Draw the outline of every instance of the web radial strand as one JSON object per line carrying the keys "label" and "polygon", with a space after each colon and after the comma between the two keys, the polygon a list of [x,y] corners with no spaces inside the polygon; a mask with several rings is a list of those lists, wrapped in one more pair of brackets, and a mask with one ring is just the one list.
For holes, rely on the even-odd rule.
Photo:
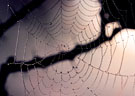
{"label": "web radial strand", "polygon": [[[52,65],[46,68],[45,69],[47,63],[43,64],[42,62],[47,57],[60,52],[70,52],[77,45],[84,45],[95,40],[100,36],[101,32],[101,22],[104,24],[101,19],[100,14],[101,9],[101,5],[98,0],[46,0],[41,6],[37,8],[29,14],[23,19],[17,22],[16,38],[15,43],[14,50],[15,62],[10,64],[20,64],[20,72],[15,73],[17,80],[12,81],[13,82],[17,82],[18,79],[21,82],[19,86],[21,86],[19,91],[22,92],[22,96],[114,96],[124,94],[124,96],[134,96],[135,75],[134,70],[134,65],[135,49],[134,51],[135,43],[135,33],[130,29],[125,29],[121,31],[116,35],[115,35],[111,41],[108,41],[101,44],[100,40],[98,41],[100,45],[97,47],[87,52],[83,51],[92,48],[92,46],[86,46],[84,50],[82,47],[76,50],[81,50],[81,53],[75,57],[72,61],[67,60],[63,61],[53,64],[56,59],[60,60],[64,59],[66,54],[62,54],[57,58],[54,57],[51,61]],[[11,81],[13,79],[14,74],[11,74],[7,80],[7,84],[9,87],[8,91],[11,95],[16,96],[20,94],[13,89],[18,88],[10,85]],[[115,27],[120,27],[118,22],[107,21],[112,23],[109,23],[105,28],[106,34],[110,35],[112,31]],[[6,4],[9,5],[7,11],[14,15],[16,18],[15,8],[11,6],[10,1]],[[108,9],[112,18],[118,19],[110,10],[110,5],[108,5]],[[121,16],[121,9],[117,8],[114,0],[112,1]],[[33,59],[33,63],[28,63],[26,62]],[[26,0],[19,0],[25,4]],[[107,0],[104,0],[104,3],[109,4]],[[105,14],[105,18],[108,18],[108,14]],[[36,66],[41,66],[41,68],[37,68]],[[18,63],[16,61],[24,61]],[[23,72],[24,68],[27,72]],[[36,58],[41,57],[42,59]]]}

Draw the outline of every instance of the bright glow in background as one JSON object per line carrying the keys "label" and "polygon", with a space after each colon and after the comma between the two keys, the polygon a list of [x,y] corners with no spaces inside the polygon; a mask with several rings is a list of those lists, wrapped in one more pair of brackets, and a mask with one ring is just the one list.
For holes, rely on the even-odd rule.
{"label": "bright glow in background", "polygon": [[[134,72],[135,66],[135,31],[132,29],[124,29],[115,36],[112,41],[106,42],[94,49],[89,52],[78,55],[72,62],[68,61],[64,61],[56,64],[45,69],[36,69],[32,70],[27,73],[21,73],[21,71],[17,73],[11,74],[8,79],[6,86],[11,96],[134,96],[135,90],[134,91],[135,79]],[[5,39],[0,39],[0,48],[1,52],[0,57],[0,61],[1,63],[5,62],[7,57],[12,55],[16,55],[16,60],[29,60],[36,56],[46,57],[51,54],[55,54],[61,51],[69,51],[74,48],[75,45],[80,44],[85,44],[94,40],[99,36],[100,32],[100,25],[101,21],[100,18],[100,14],[101,6],[97,0],[58,0],[48,0],[42,5],[16,24],[16,25],[9,29],[7,33],[4,36]],[[106,29],[107,35],[110,36],[112,31],[113,27],[119,27],[117,22],[107,24]]]}

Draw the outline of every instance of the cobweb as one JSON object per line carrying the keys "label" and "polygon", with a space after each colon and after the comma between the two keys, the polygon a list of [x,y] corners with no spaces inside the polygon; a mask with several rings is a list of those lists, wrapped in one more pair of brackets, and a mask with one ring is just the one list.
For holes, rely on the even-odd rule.
{"label": "cobweb", "polygon": [[[13,41],[14,43],[10,45],[14,51],[12,55],[16,56],[14,62],[9,64],[18,64],[17,61],[21,60],[24,62],[19,63],[20,65],[27,66],[27,72],[23,72],[23,67],[20,68],[20,72],[15,73],[9,75],[7,82],[6,87],[10,96],[134,96],[135,78],[134,72],[135,42],[135,33],[130,29],[125,29],[120,32],[110,41],[105,42],[93,49],[88,52],[79,54],[75,57],[73,61],[67,61],[69,60],[59,62],[51,66],[44,68],[43,64],[39,62],[42,68],[38,68],[34,67],[33,70],[29,70],[29,66],[36,64],[26,64],[25,62],[37,56],[42,57],[43,59],[51,55],[56,54],[63,51],[66,52],[70,51],[77,45],[86,44],[93,41],[99,37],[100,33],[101,20],[100,17],[101,5],[98,0],[46,0],[41,6],[33,11],[24,18],[18,21],[14,27],[9,30],[14,32]],[[117,22],[113,22],[106,25],[106,32],[107,36],[110,36],[113,29],[120,26]],[[7,5],[7,17],[11,15],[15,15],[15,8],[9,0],[6,5]],[[23,6],[27,4],[26,0],[17,0]],[[12,33],[10,32],[8,35],[12,36]],[[11,48],[9,47],[7,50]],[[36,63],[36,57],[35,60]]]}

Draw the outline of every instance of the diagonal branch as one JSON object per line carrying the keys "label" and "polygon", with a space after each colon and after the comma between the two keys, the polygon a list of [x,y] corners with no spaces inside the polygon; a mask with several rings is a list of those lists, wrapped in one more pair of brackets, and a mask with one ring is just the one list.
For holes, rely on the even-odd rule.
{"label": "diagonal branch", "polygon": [[[2,96],[8,96],[8,93],[5,87],[6,81],[8,77],[8,75],[15,72],[19,72],[21,69],[23,72],[27,72],[28,71],[27,68],[30,70],[34,69],[34,67],[39,68],[47,68],[47,67],[62,61],[68,60],[72,61],[77,55],[90,51],[95,48],[102,44],[103,43],[107,41],[112,40],[112,38],[121,30],[119,29],[115,29],[113,32],[112,36],[108,37],[105,34],[104,26],[105,26],[101,21],[101,32],[99,37],[95,40],[87,44],[83,45],[78,45],[73,49],[70,51],[66,52],[62,52],[49,56],[45,58],[36,57],[32,59],[33,60],[27,62],[21,61],[15,62],[17,64],[8,64],[10,63],[14,63],[14,56],[13,57],[9,57],[7,61],[3,64],[2,64],[0,72],[0,94],[2,94]],[[2,37],[4,33],[5,32],[18,21],[24,18],[25,16],[36,8],[40,6],[45,0],[34,0],[31,2],[23,8],[18,12],[14,13],[17,15],[15,16],[11,16],[11,18],[4,23],[0,25],[0,37]],[[103,14],[101,14],[101,17],[103,17]]]}
{"label": "diagonal branch", "polygon": [[23,72],[27,72],[28,71],[27,69],[31,70],[35,68],[35,67],[38,68],[47,68],[47,67],[62,61],[68,60],[72,61],[77,55],[87,52],[97,47],[103,43],[107,41],[112,40],[113,37],[118,33],[120,29],[115,29],[112,35],[113,36],[107,37],[106,36],[104,32],[101,33],[101,34],[97,39],[92,42],[89,43],[85,45],[77,45],[75,48],[68,52],[62,52],[49,56],[45,58],[36,57],[31,60],[32,61],[25,62],[23,61],[15,62],[15,64],[8,64],[10,63],[14,63],[14,57],[9,57],[6,63],[4,64],[2,64],[0,72],[0,90],[1,88],[0,92],[1,94],[2,92],[3,96],[9,96],[6,94],[8,94],[6,89],[5,88],[5,84],[9,74],[16,72],[20,72],[21,69]]}

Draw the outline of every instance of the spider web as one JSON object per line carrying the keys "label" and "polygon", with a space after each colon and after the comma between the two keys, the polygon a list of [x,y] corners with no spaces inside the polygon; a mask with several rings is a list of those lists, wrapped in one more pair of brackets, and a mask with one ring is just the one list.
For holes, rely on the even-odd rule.
{"label": "spider web", "polygon": [[[14,73],[9,76],[6,84],[8,92],[11,96],[74,96],[115,96],[119,95],[126,96],[134,96],[134,86],[135,82],[134,69],[134,61],[135,51],[134,49],[135,45],[135,41],[134,32],[130,29],[125,29],[121,31],[110,41],[105,42],[93,49],[88,52],[83,52],[75,57],[72,62],[68,60],[59,62],[57,64],[44,68],[44,64],[41,63],[45,58],[51,55],[56,54],[60,52],[68,52],[72,50],[76,45],[83,45],[93,41],[97,39],[100,34],[101,21],[100,16],[101,6],[98,0],[47,0],[38,8],[29,14],[23,19],[16,23],[16,36],[14,46],[14,54],[15,58],[14,63],[9,63],[9,65],[14,64],[20,64],[20,72]],[[112,31],[115,27],[119,27],[119,24],[117,22],[108,23],[105,28],[107,36],[110,36]],[[35,56],[38,56],[44,58],[40,61],[37,62],[43,68],[35,68],[35,63],[29,64],[25,63],[29,60],[34,59],[37,64]],[[8,2],[7,12],[10,12],[10,14],[16,15],[14,11],[14,7],[11,6],[10,2]],[[27,66],[27,73],[23,71],[23,66]],[[25,5],[25,1],[20,0],[21,3]],[[33,70],[29,69],[30,66],[34,66]],[[65,57],[60,56],[60,60]],[[24,62],[16,63],[20,60]],[[107,19],[108,14],[105,14]],[[14,82],[16,85],[12,86]]]}

